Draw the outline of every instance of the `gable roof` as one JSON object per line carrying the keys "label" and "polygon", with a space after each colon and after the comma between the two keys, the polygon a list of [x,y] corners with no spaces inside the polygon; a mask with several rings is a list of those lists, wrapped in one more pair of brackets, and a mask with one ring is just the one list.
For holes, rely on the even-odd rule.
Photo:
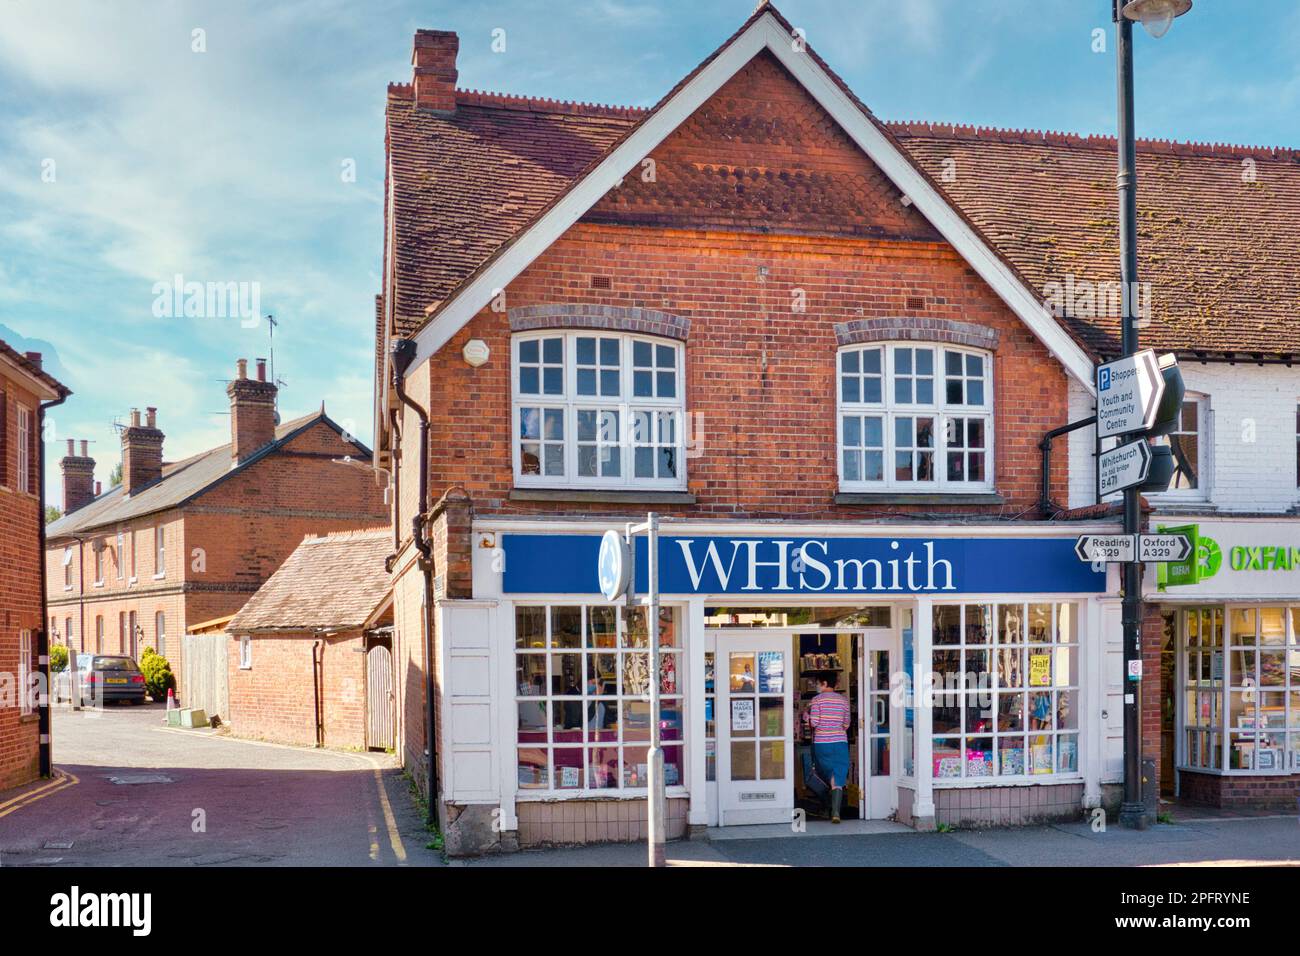
{"label": "gable roof", "polygon": [[1041,298],[1030,291],[1011,263],[985,241],[974,224],[948,202],[929,177],[897,143],[886,129],[811,49],[794,42],[795,30],[771,5],[763,1],[736,34],[676,86],[660,103],[644,114],[578,176],[459,283],[451,297],[425,306],[430,319],[415,335],[417,365],[439,349],[503,288],[604,196],[627,173],[761,51],[768,50],[816,100],[1045,345],[1074,377],[1091,390],[1092,360],[1078,342],[1042,308]]}
{"label": "gable roof", "polygon": [[353,438],[348,438],[342,428],[326,415],[322,406],[321,410],[276,426],[275,440],[232,468],[231,444],[227,443],[178,462],[164,465],[161,479],[128,497],[122,485],[115,486],[86,505],[48,525],[45,531],[49,540],[98,528],[182,505],[205,493],[230,477],[244,471],[257,462],[278,451],[299,435],[318,423],[324,423],[358,448],[367,459],[371,452]]}
{"label": "gable roof", "polygon": [[235,615],[226,628],[229,633],[244,634],[266,631],[335,631],[360,629],[387,596],[390,580],[384,562],[392,547],[390,529],[384,527],[306,537],[286,560]]}
{"label": "gable roof", "polygon": [[[72,394],[70,389],[42,369],[39,362],[16,350],[0,339],[0,361],[14,369],[31,383],[39,398],[47,401],[66,397]],[[38,359],[39,353],[32,353]]]}

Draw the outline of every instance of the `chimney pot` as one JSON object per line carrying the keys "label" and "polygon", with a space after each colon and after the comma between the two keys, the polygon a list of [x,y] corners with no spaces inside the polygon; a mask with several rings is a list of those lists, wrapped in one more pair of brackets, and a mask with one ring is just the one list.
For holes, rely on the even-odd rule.
{"label": "chimney pot", "polygon": [[257,371],[257,380],[261,382],[266,382],[267,360],[263,358],[259,358],[256,363]]}
{"label": "chimney pot", "polygon": [[237,378],[242,380],[247,378],[247,359],[241,358],[237,360]]}
{"label": "chimney pot", "polygon": [[156,407],[146,407],[146,424],[148,428],[156,428]]}
{"label": "chimney pot", "polygon": [[81,457],[88,457],[88,440],[81,440],[80,445],[80,449]]}
{"label": "chimney pot", "polygon": [[75,453],[75,446],[74,439],[69,438],[67,441],[67,457],[73,457]]}
{"label": "chimney pot", "polygon": [[140,411],[136,408],[132,408],[130,411],[130,415],[131,427],[137,428],[141,425],[140,415]]}
{"label": "chimney pot", "polygon": [[99,481],[95,481],[95,497],[99,497],[102,493],[102,483]]}

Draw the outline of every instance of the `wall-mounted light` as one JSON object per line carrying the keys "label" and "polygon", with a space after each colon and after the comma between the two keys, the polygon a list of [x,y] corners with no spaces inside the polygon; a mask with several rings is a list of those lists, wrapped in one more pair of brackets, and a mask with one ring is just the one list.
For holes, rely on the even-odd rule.
{"label": "wall-mounted light", "polygon": [[486,363],[490,356],[490,349],[485,341],[478,339],[473,339],[466,343],[462,351],[463,358],[468,365],[474,368],[480,367]]}

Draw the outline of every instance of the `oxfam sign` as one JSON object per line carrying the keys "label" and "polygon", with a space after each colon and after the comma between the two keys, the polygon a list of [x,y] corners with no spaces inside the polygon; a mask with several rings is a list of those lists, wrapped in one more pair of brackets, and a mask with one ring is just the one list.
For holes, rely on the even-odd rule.
{"label": "oxfam sign", "polygon": [[1158,566],[1159,588],[1196,588],[1202,591],[1222,592],[1228,598],[1261,595],[1279,596],[1300,594],[1300,523],[1275,522],[1225,521],[1176,526],[1160,525],[1161,532],[1186,534],[1193,542],[1193,555],[1188,561]]}

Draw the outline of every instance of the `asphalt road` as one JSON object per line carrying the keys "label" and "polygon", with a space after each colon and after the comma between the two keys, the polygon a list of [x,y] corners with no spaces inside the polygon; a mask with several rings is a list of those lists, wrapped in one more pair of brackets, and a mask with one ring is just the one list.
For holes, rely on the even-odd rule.
{"label": "asphalt road", "polygon": [[77,780],[23,805],[0,803],[0,865],[107,866],[301,865],[305,866],[440,865],[441,855],[425,848],[430,839],[403,777],[390,756],[287,747],[238,740],[208,732],[165,728],[161,706],[125,706],[76,713],[58,709],[53,723],[55,767]]}

